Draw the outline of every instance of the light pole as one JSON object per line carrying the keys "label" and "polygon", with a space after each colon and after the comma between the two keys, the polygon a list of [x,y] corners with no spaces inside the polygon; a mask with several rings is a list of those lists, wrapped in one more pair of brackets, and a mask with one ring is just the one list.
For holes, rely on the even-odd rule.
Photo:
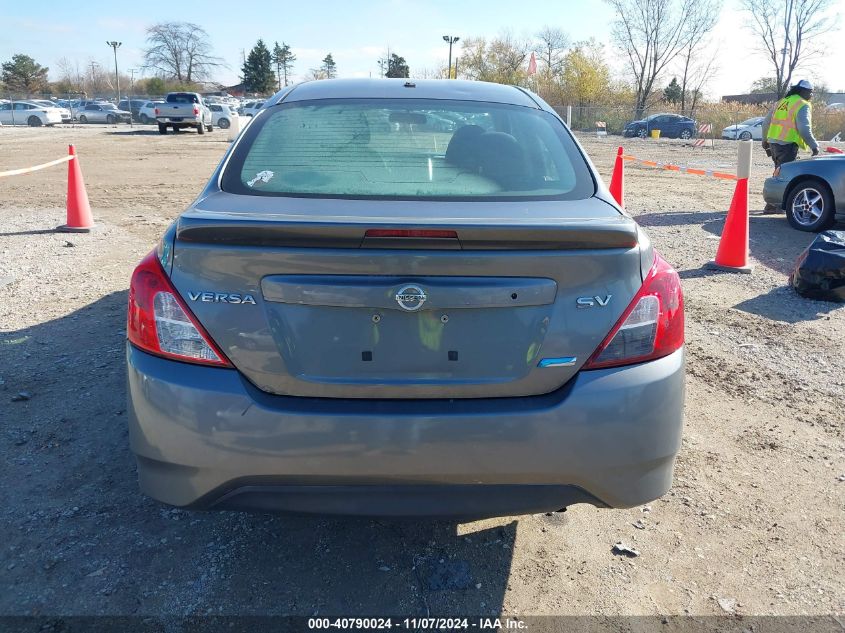
{"label": "light pole", "polygon": [[451,78],[452,70],[452,45],[460,39],[458,36],[453,36],[445,35],[441,38],[445,41],[449,43],[449,60],[447,78]]}
{"label": "light pole", "polygon": [[115,73],[116,85],[117,99],[118,103],[120,100],[120,96],[119,81],[117,60],[116,51],[120,47],[122,43],[117,41],[106,41],[107,45],[113,48],[115,65]]}

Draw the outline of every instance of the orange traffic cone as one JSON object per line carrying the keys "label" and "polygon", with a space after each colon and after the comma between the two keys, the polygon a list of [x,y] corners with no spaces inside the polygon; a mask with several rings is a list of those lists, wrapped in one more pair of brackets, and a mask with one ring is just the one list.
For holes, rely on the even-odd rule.
{"label": "orange traffic cone", "polygon": [[707,268],[723,270],[733,272],[752,273],[753,267],[748,263],[749,257],[749,224],[748,201],[748,178],[738,179],[730,207],[726,219],[715,260],[708,263]]}
{"label": "orange traffic cone", "polygon": [[94,223],[83,179],[81,168],[73,145],[69,145],[69,154],[74,157],[69,161],[68,172],[67,202],[66,206],[67,216],[67,224],[59,226],[56,230],[62,232],[89,232],[94,227]]}
{"label": "orange traffic cone", "polygon": [[623,148],[619,146],[615,163],[609,188],[610,193],[619,205],[624,209],[624,171],[622,155],[623,157]]}

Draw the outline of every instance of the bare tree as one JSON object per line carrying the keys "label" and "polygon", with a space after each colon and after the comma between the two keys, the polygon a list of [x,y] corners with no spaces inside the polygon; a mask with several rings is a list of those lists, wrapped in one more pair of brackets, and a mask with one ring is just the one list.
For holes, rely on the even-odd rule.
{"label": "bare tree", "polygon": [[690,42],[691,18],[700,13],[699,5],[709,0],[606,0],[617,14],[612,33],[616,44],[626,53],[634,79],[636,99],[636,115],[641,116],[647,105],[658,78]]}
{"label": "bare tree", "polygon": [[561,70],[563,63],[563,58],[566,50],[570,45],[570,37],[561,29],[556,27],[544,26],[537,35],[539,41],[534,51],[539,55],[544,63],[546,71],[550,76],[557,73]]}
{"label": "bare tree", "polygon": [[147,29],[147,47],[144,52],[145,61],[144,68],[156,70],[166,78],[186,83],[191,83],[209,78],[214,69],[224,65],[220,58],[213,56],[208,34],[198,25],[184,22],[169,22],[155,24]]}
{"label": "bare tree", "polygon": [[686,62],[682,96],[682,111],[694,118],[695,111],[702,96],[704,88],[711,79],[718,73],[719,69],[716,61],[718,53],[717,49],[712,49],[708,55],[703,51],[696,53],[696,60],[689,63],[689,56],[684,53]]}
{"label": "bare tree", "polygon": [[712,77],[716,69],[715,52],[705,58],[709,35],[715,27],[722,7],[721,0],[702,0],[694,6],[687,28],[688,41],[680,53],[682,65],[681,82],[681,111],[687,111],[688,101],[692,102],[691,112],[693,113],[704,84]]}
{"label": "bare tree", "polygon": [[470,79],[508,84],[521,85],[526,82],[526,68],[527,60],[531,47],[529,42],[516,38],[509,33],[505,33],[489,41],[482,37],[468,37],[462,42],[461,55],[461,65],[460,69],[464,76]]}
{"label": "bare tree", "polygon": [[758,38],[757,46],[774,68],[778,97],[782,97],[787,91],[792,81],[793,72],[801,61],[818,52],[820,48],[812,45],[813,39],[832,30],[837,23],[825,13],[832,7],[834,0],[742,0],[742,7],[751,14],[750,28]]}
{"label": "bare tree", "polygon": [[78,92],[84,90],[84,85],[85,75],[78,61],[72,61],[65,57],[58,59],[57,66],[59,81],[71,87],[72,91]]}

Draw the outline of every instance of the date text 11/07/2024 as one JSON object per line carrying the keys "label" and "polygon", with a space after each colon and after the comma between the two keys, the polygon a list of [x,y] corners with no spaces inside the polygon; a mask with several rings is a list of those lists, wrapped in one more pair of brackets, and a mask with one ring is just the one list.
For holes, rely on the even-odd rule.
{"label": "date text 11/07/2024", "polygon": [[490,617],[468,618],[454,618],[432,617],[406,618],[308,618],[308,630],[328,630],[333,629],[356,630],[387,630],[394,629],[417,630],[491,630],[495,631],[506,630],[527,630],[528,626],[527,622],[517,619]]}

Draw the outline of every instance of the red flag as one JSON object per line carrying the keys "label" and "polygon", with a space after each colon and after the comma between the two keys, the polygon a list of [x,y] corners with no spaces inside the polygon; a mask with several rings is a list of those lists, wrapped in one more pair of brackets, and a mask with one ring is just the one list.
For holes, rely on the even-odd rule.
{"label": "red flag", "polygon": [[536,74],[537,70],[537,65],[535,55],[532,51],[528,65],[527,74],[530,75]]}

